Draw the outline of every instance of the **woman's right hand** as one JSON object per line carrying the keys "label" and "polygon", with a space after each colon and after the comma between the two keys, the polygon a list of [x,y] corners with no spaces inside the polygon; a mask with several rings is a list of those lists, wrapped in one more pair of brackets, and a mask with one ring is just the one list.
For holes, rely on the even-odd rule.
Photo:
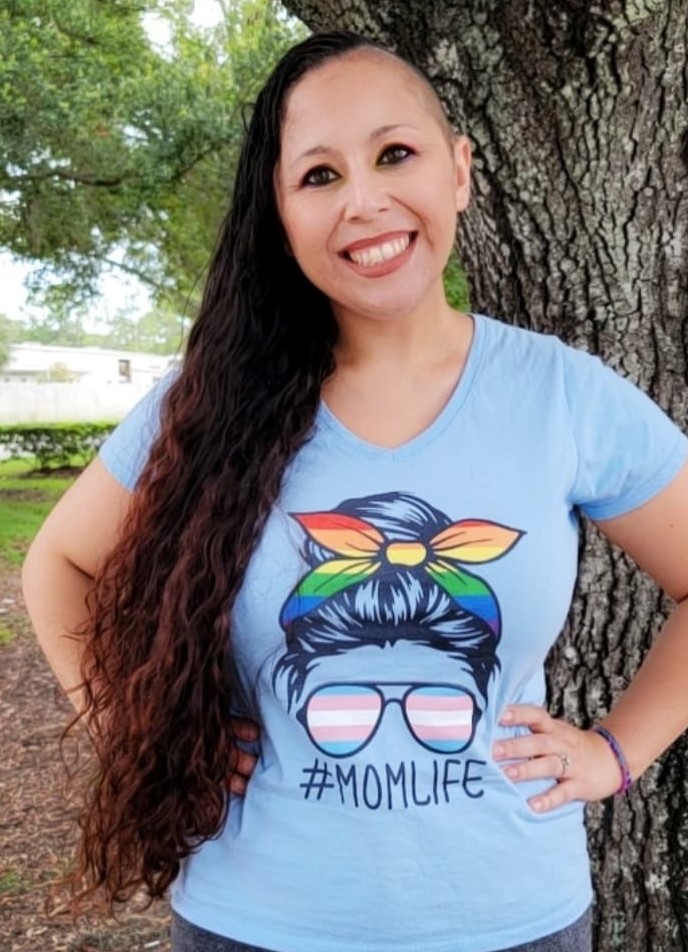
{"label": "woman's right hand", "polygon": [[[257,756],[247,752],[236,745],[232,747],[230,762],[230,773],[227,783],[228,788],[231,793],[241,796],[245,794],[247,784],[257,761]],[[252,743],[258,741],[260,733],[258,725],[250,720],[236,717],[231,719],[232,730],[236,739],[241,742]]]}

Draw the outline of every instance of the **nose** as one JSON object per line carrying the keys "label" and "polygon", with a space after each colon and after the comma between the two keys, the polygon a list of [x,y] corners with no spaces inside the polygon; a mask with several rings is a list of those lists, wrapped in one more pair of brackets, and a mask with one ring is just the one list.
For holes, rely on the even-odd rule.
{"label": "nose", "polygon": [[350,172],[344,195],[344,216],[347,221],[369,221],[373,219],[381,212],[389,208],[390,202],[379,173],[369,169]]}

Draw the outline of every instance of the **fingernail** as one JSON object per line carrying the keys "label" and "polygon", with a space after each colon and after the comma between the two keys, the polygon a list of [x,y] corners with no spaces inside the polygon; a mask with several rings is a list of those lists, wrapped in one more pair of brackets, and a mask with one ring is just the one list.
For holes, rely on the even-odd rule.
{"label": "fingernail", "polygon": [[503,757],[505,754],[505,749],[503,745],[499,744],[495,744],[493,748],[493,753],[494,757]]}
{"label": "fingernail", "polygon": [[514,716],[512,711],[507,709],[504,713],[501,718],[501,723],[508,723],[512,721]]}
{"label": "fingernail", "polygon": [[506,767],[504,771],[509,778],[514,779],[518,776],[518,769],[515,767]]}
{"label": "fingernail", "polygon": [[540,800],[535,800],[532,804],[532,808],[537,812],[539,812],[543,810],[544,806],[544,802]]}

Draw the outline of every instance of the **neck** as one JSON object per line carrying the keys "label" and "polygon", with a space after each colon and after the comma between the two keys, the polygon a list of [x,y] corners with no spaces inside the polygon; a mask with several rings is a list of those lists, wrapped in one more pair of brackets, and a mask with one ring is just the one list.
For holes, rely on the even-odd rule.
{"label": "neck", "polygon": [[338,371],[363,372],[370,370],[381,373],[387,368],[394,374],[430,368],[437,363],[444,363],[451,353],[469,350],[473,329],[471,317],[452,310],[442,295],[442,299],[421,311],[391,318],[369,317],[344,312],[336,314],[339,332],[335,354]]}

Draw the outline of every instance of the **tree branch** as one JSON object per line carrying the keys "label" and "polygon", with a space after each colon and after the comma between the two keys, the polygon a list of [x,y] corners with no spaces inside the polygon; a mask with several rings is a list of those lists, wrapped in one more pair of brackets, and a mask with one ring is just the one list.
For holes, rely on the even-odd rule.
{"label": "tree branch", "polygon": [[[108,178],[68,171],[63,169],[51,169],[40,173],[30,173],[17,176],[8,176],[5,183],[0,186],[9,190],[18,188],[24,183],[40,181],[45,181],[56,178],[61,180],[91,187],[117,188],[126,183],[136,179],[132,172]],[[188,163],[174,171],[164,182],[174,183],[179,181],[204,159],[219,148],[220,144],[214,143],[193,157]]]}
{"label": "tree branch", "polygon": [[113,188],[122,185],[130,176],[124,175],[111,178],[103,178],[70,172],[60,169],[51,169],[41,173],[31,173],[18,176],[11,176],[7,178],[8,185],[3,185],[2,188],[16,188],[25,182],[44,181],[55,178],[80,184],[98,187],[106,187]]}
{"label": "tree branch", "polygon": [[71,39],[93,47],[97,47],[101,45],[99,41],[95,37],[79,34],[71,31],[64,27],[53,13],[51,15],[51,19],[54,26],[59,33]]}
{"label": "tree branch", "polygon": [[169,179],[170,182],[177,182],[184,178],[193,168],[207,157],[220,148],[223,143],[215,143],[200,152],[186,165],[175,172]]}
{"label": "tree branch", "polygon": [[91,260],[116,268],[135,277],[153,290],[161,292],[168,292],[172,290],[169,285],[157,281],[144,271],[139,269],[132,265],[112,259],[92,254],[86,256]]}

